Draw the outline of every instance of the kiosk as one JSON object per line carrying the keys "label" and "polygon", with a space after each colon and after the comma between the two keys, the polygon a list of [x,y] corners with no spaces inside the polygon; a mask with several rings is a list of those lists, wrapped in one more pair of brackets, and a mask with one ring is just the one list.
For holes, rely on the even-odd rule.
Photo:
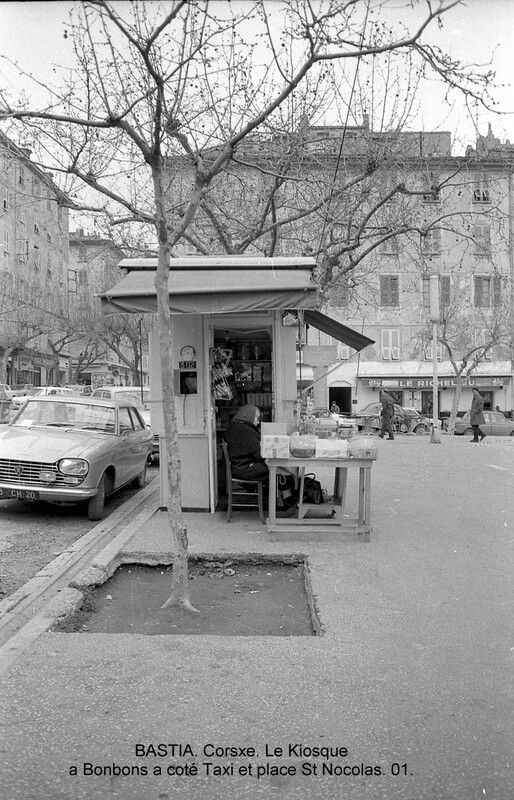
{"label": "kiosk", "polygon": [[[184,510],[215,511],[218,500],[218,470],[221,476],[221,436],[238,406],[250,403],[259,406],[264,421],[285,423],[292,430],[294,405],[297,398],[296,363],[296,326],[283,325],[284,317],[299,309],[304,310],[305,321],[359,351],[372,341],[316,310],[317,288],[312,279],[315,262],[313,258],[215,257],[196,256],[170,259],[169,296],[173,330],[174,387],[181,463],[181,491]],[[155,279],[158,259],[125,259],[118,264],[126,277],[100,297],[104,313],[157,313]],[[155,323],[150,340],[150,401],[152,430],[160,436],[160,471],[163,478],[167,447],[164,435],[158,329]],[[165,481],[161,479],[161,506],[166,508]]]}

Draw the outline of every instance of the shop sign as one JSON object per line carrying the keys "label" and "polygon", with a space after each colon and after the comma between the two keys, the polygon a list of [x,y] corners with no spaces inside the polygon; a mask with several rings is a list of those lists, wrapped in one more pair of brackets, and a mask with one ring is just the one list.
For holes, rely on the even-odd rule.
{"label": "shop sign", "polygon": [[[428,389],[433,387],[433,378],[400,378],[396,379],[384,378],[377,378],[363,379],[364,384],[370,387],[396,388],[419,389]],[[462,385],[470,387],[477,386],[486,386],[501,387],[508,378],[504,377],[474,376],[462,379]],[[440,388],[451,387],[455,387],[457,383],[456,377],[446,378],[438,378],[438,385]]]}

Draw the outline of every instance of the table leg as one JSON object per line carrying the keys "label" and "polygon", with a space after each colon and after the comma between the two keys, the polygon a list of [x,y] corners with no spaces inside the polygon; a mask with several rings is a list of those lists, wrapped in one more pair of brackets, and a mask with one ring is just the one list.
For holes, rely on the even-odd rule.
{"label": "table leg", "polygon": [[364,534],[364,541],[369,541],[369,537],[371,529],[370,519],[371,499],[371,467],[361,467],[359,470],[359,493],[358,516],[358,534]]}
{"label": "table leg", "polygon": [[269,468],[269,485],[268,508],[268,527],[273,528],[275,527],[276,519],[276,467],[272,465]]}

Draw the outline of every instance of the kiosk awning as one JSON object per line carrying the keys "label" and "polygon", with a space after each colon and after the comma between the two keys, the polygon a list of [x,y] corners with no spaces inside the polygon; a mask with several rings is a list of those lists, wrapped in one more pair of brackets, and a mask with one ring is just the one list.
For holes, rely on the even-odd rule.
{"label": "kiosk awning", "polygon": [[[290,259],[237,259],[238,267],[221,259],[183,259],[173,259],[168,282],[171,313],[204,314],[292,308],[315,308],[317,291],[311,279],[314,261],[308,258]],[[145,259],[142,266],[135,260],[121,261],[120,268],[129,268],[128,274],[115,286],[101,295],[103,313],[155,313],[157,309],[155,282],[156,259]]]}
{"label": "kiosk awning", "polygon": [[374,343],[374,341],[352,329],[340,323],[317,310],[304,310],[304,319],[305,322],[359,352],[366,347]]}

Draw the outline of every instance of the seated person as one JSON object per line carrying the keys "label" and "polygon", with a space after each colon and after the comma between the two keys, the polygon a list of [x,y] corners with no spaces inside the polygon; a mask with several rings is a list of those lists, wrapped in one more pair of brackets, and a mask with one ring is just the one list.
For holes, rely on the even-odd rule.
{"label": "seated person", "polygon": [[247,480],[268,478],[268,468],[260,453],[261,443],[261,435],[258,427],[260,419],[260,410],[254,405],[245,405],[238,409],[232,421],[224,432],[224,438],[227,444],[233,477]]}
{"label": "seated person", "polygon": [[[224,438],[227,444],[233,478],[244,480],[260,479],[267,481],[269,473],[267,465],[261,454],[261,435],[258,427],[260,419],[260,411],[256,406],[246,405],[239,408],[231,422],[224,433]],[[294,494],[295,478],[284,469],[277,476],[277,507],[293,507],[296,503],[296,499]]]}

